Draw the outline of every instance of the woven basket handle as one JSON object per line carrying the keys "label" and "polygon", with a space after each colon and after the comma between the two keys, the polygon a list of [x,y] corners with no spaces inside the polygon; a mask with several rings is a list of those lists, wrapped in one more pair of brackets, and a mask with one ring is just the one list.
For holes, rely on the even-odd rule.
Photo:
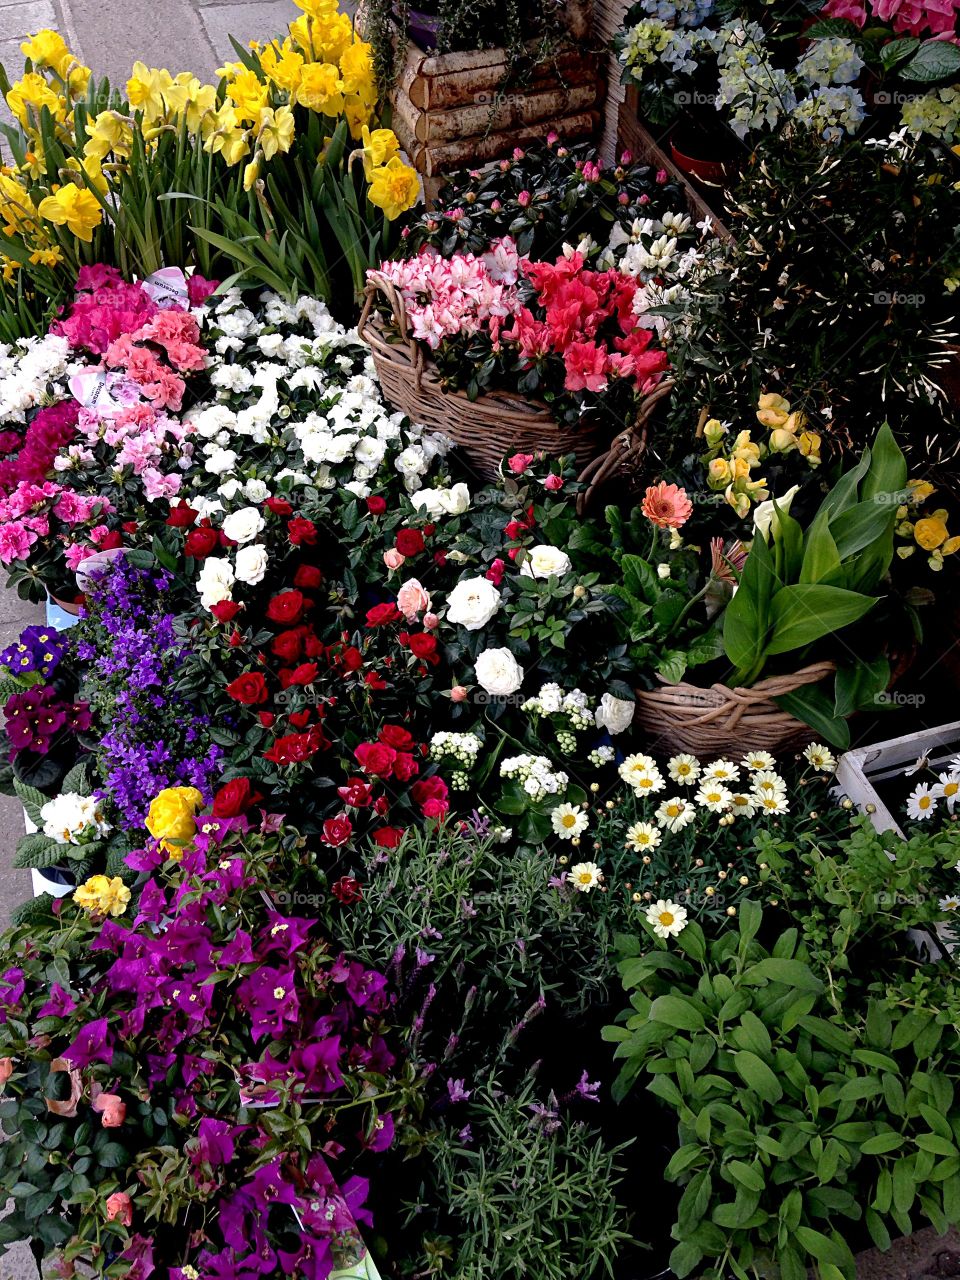
{"label": "woven basket handle", "polygon": [[406,343],[414,372],[416,391],[421,391],[424,366],[423,352],[420,345],[412,335],[403,298],[393,283],[379,271],[369,271],[364,294],[364,303],[357,325],[357,332],[362,341],[374,305],[378,295],[384,296],[391,310],[394,324],[400,336]]}
{"label": "woven basket handle", "polygon": [[579,475],[578,480],[589,487],[577,497],[577,513],[582,516],[590,504],[596,492],[605,482],[631,459],[640,456],[646,449],[648,434],[648,422],[658,403],[670,393],[676,383],[670,379],[665,379],[643,398],[638,409],[636,420],[623,431],[616,435],[608,451],[592,461]]}

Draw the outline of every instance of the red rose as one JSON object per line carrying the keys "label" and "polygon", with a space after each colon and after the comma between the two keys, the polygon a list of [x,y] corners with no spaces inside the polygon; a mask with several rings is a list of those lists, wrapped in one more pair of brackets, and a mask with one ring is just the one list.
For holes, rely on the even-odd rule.
{"label": "red rose", "polygon": [[262,799],[261,795],[254,790],[249,779],[245,777],[240,777],[227,783],[218,790],[214,796],[212,814],[215,818],[230,818],[243,814],[255,803]]}
{"label": "red rose", "polygon": [[382,691],[388,687],[387,682],[374,671],[368,671],[364,677],[364,682],[367,687],[375,691]]}
{"label": "red rose", "polygon": [[405,752],[398,752],[393,766],[394,776],[402,782],[407,782],[419,772],[419,766],[412,754]]}
{"label": "red rose", "polygon": [[426,661],[434,662],[439,661],[437,653],[437,640],[431,633],[420,633],[409,636],[409,646],[411,651],[416,657]]}
{"label": "red rose", "polygon": [[525,526],[520,522],[515,520],[511,520],[504,526],[504,535],[509,540],[515,540],[522,535],[525,530]]}
{"label": "red rose", "polygon": [[398,552],[406,557],[412,557],[423,551],[425,545],[423,535],[418,529],[400,529],[396,534],[395,546]]}
{"label": "red rose", "polygon": [[122,527],[123,531],[129,534],[137,533],[138,527],[138,522],[134,520],[123,522]]}
{"label": "red rose", "polygon": [[262,711],[258,713],[258,718],[262,727],[267,728],[272,727],[275,721],[275,713]]}
{"label": "red rose", "polygon": [[291,543],[297,546],[305,544],[314,545],[317,540],[317,530],[314,522],[302,517],[297,517],[289,521],[288,528],[288,536]]}
{"label": "red rose", "polygon": [[286,517],[292,515],[293,508],[289,501],[283,498],[275,497],[266,498],[265,504],[270,511],[277,516]]}
{"label": "red rose", "polygon": [[306,656],[310,658],[318,658],[323,656],[326,651],[323,643],[313,634],[308,632],[304,639],[304,651]]}
{"label": "red rose", "polygon": [[445,567],[447,562],[447,556],[445,551],[441,550],[435,552],[433,558],[436,565],[441,568]]}
{"label": "red rose", "polygon": [[289,717],[289,721],[292,727],[296,729],[301,729],[305,728],[309,721],[311,713],[311,709],[307,708],[297,712],[290,713]]}
{"label": "red rose", "polygon": [[435,775],[419,780],[411,788],[411,796],[417,804],[422,806],[431,800],[439,800],[444,802],[448,800],[449,793],[447,785],[441,777]]}
{"label": "red rose", "polygon": [[491,563],[484,576],[496,586],[499,587],[502,581],[506,567],[505,563],[501,558],[496,558]]}
{"label": "red rose", "polygon": [[404,831],[399,828],[387,826],[375,830],[372,834],[372,838],[380,848],[394,849],[398,847],[404,835]]}
{"label": "red rose", "polygon": [[342,904],[347,905],[362,901],[363,893],[361,883],[352,876],[343,876],[331,886],[331,892]]}
{"label": "red rose", "polygon": [[399,726],[385,725],[381,729],[378,735],[380,741],[397,750],[408,750],[414,746],[414,740],[409,731]]}
{"label": "red rose", "polygon": [[248,672],[240,675],[225,688],[229,696],[243,705],[250,706],[265,702],[268,697],[266,682],[262,674],[258,672]]}
{"label": "red rose", "polygon": [[213,605],[210,611],[213,616],[221,623],[227,623],[233,620],[240,611],[241,606],[237,602],[225,600]]}
{"label": "red rose", "polygon": [[371,627],[388,624],[399,620],[402,615],[394,603],[386,602],[368,610],[366,616],[366,626]]}
{"label": "red rose", "polygon": [[334,847],[339,847],[349,840],[353,830],[352,823],[346,815],[342,814],[324,821],[322,832],[322,838],[324,842]]}
{"label": "red rose", "polygon": [[303,564],[297,570],[294,579],[294,585],[299,588],[307,590],[317,589],[322,585],[323,575],[320,569],[313,566]]}
{"label": "red rose", "polygon": [[191,509],[188,505],[183,503],[171,509],[171,512],[165,522],[166,526],[177,528],[187,528],[194,524],[199,514],[196,510]]}
{"label": "red rose", "polygon": [[382,743],[363,743],[354,750],[354,756],[363,772],[372,775],[382,777],[390,777],[398,753],[394,749]]}
{"label": "red rose", "polygon": [[123,542],[121,533],[115,530],[107,532],[100,540],[98,545],[101,550],[115,549],[121,547]]}
{"label": "red rose", "polygon": [[219,535],[217,531],[209,527],[198,526],[190,531],[186,539],[184,547],[184,555],[195,558],[202,559],[210,555],[219,544]]}
{"label": "red rose", "polygon": [[288,626],[296,624],[300,619],[303,613],[305,605],[304,597],[299,590],[293,589],[278,594],[270,600],[267,610],[267,618],[273,622]]}
{"label": "red rose", "polygon": [[236,627],[229,637],[229,645],[234,648],[239,647],[244,643],[244,639],[243,635]]}
{"label": "red rose", "polygon": [[381,795],[374,801],[373,808],[376,813],[380,816],[385,816],[389,810],[389,802],[386,796]]}
{"label": "red rose", "polygon": [[264,758],[271,762],[283,765],[301,763],[309,759],[322,748],[330,745],[319,727],[315,726],[307,732],[290,734],[277,739],[268,751],[264,752]]}
{"label": "red rose", "polygon": [[314,663],[305,663],[298,666],[289,676],[289,684],[305,686],[312,684],[316,680],[318,673],[318,666]]}
{"label": "red rose", "polygon": [[351,807],[362,808],[370,806],[372,795],[372,786],[361,779],[351,778],[346,785],[337,788],[338,794],[345,804]]}
{"label": "red rose", "polygon": [[377,495],[367,496],[365,502],[369,513],[375,515],[381,515],[385,513],[387,509],[387,505],[385,499],[381,496]]}
{"label": "red rose", "polygon": [[360,669],[363,664],[363,659],[359,649],[353,646],[349,646],[340,653],[338,659],[339,663],[348,671],[355,671]]}
{"label": "red rose", "polygon": [[431,798],[425,802],[422,808],[423,817],[438,820],[443,818],[449,810],[449,805],[446,801],[434,798]]}
{"label": "red rose", "polygon": [[435,531],[436,525],[431,522],[426,522],[423,527],[423,533],[425,537],[431,537]]}
{"label": "red rose", "polygon": [[271,642],[271,653],[282,661],[287,662],[294,662],[301,656],[302,648],[303,628],[295,628],[278,634]]}

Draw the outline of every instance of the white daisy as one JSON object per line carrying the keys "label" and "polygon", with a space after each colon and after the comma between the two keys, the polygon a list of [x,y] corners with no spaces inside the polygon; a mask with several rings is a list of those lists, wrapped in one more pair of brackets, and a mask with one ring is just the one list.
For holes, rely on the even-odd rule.
{"label": "white daisy", "polygon": [[687,913],[685,908],[674,903],[670,900],[660,900],[650,905],[646,912],[646,920],[652,927],[657,937],[666,938],[679,934],[687,924]]}
{"label": "white daisy", "polygon": [[668,773],[671,780],[681,785],[688,786],[695,783],[701,772],[701,765],[695,756],[685,753],[681,753],[672,757],[667,764]]}
{"label": "white daisy", "polygon": [[696,802],[711,812],[718,813],[727,811],[733,794],[720,783],[704,781],[695,795]]}
{"label": "white daisy", "polygon": [[739,779],[739,769],[733,762],[725,759],[717,759],[704,769],[702,781],[718,782],[726,785],[735,782]]}
{"label": "white daisy", "polygon": [[675,833],[690,823],[695,820],[696,810],[693,804],[678,796],[663,801],[656,811],[655,816],[658,825],[662,828]]}
{"label": "white daisy", "polygon": [[949,896],[939,900],[939,906],[941,910],[948,911],[956,911],[960,906],[960,898],[953,896]]}
{"label": "white daisy", "polygon": [[934,796],[945,801],[949,812],[953,813],[956,804],[960,798],[960,770],[940,775],[933,789]]}
{"label": "white daisy", "polygon": [[829,773],[833,772],[836,766],[836,760],[827,746],[814,742],[804,750],[803,755],[816,771]]}
{"label": "white daisy", "polygon": [[741,762],[741,766],[753,774],[762,770],[774,770],[776,762],[775,758],[767,751],[751,751],[744,756]]}
{"label": "white daisy", "polygon": [[601,884],[604,878],[601,869],[594,862],[585,862],[574,865],[565,878],[580,892],[586,893]]}
{"label": "white daisy", "polygon": [[919,820],[925,820],[932,816],[937,807],[937,798],[929,784],[923,783],[918,785],[908,799],[907,804],[907,813],[909,817]]}
{"label": "white daisy", "polygon": [[770,770],[764,770],[755,774],[752,780],[751,789],[756,796],[771,795],[785,796],[787,788],[784,780],[777,772]]}
{"label": "white daisy", "polygon": [[629,827],[626,833],[626,847],[640,853],[644,853],[654,849],[661,843],[662,836],[657,827],[652,824],[644,822],[638,822]]}
{"label": "white daisy", "polygon": [[575,806],[568,803],[564,803],[552,810],[551,821],[554,832],[563,839],[572,839],[581,835],[587,828],[589,821],[587,813],[581,810],[580,806]]}
{"label": "white daisy", "polygon": [[784,793],[762,793],[758,798],[758,806],[764,812],[771,815],[785,814],[789,812],[789,806]]}
{"label": "white daisy", "polygon": [[730,810],[733,814],[747,818],[751,818],[755,816],[756,810],[756,805],[755,798],[745,793],[732,793],[730,800]]}
{"label": "white daisy", "polygon": [[651,757],[641,754],[635,754],[627,757],[619,767],[619,776],[639,795],[650,795],[662,790],[665,784],[655,762]]}

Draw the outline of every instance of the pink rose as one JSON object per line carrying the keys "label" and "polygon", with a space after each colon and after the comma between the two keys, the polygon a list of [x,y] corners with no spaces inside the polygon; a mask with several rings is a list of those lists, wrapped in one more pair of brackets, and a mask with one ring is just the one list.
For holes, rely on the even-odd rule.
{"label": "pink rose", "polygon": [[397,606],[408,621],[414,621],[420,613],[430,609],[431,597],[416,578],[407,581],[400,587],[397,598]]}
{"label": "pink rose", "polygon": [[106,1216],[108,1221],[119,1220],[123,1225],[128,1227],[132,1225],[133,1217],[132,1201],[129,1195],[123,1192],[115,1192],[106,1200]]}
{"label": "pink rose", "polygon": [[103,1128],[109,1128],[122,1127],[126,1114],[126,1105],[119,1095],[105,1092],[99,1094],[92,1104],[94,1111],[101,1113]]}
{"label": "pink rose", "polygon": [[428,630],[434,630],[438,628],[440,624],[440,618],[436,613],[428,612],[424,615],[423,622],[424,627]]}
{"label": "pink rose", "polygon": [[397,570],[402,566],[405,561],[406,557],[395,548],[391,548],[383,554],[383,561],[387,569],[391,571]]}
{"label": "pink rose", "polygon": [[457,684],[451,689],[451,700],[458,703],[466,701],[469,691],[465,686]]}
{"label": "pink rose", "polygon": [[523,474],[534,460],[534,454],[517,453],[508,458],[508,465],[511,471],[515,474]]}
{"label": "pink rose", "polygon": [[564,483],[563,478],[559,475],[552,473],[545,478],[544,483],[545,488],[550,491],[558,491],[562,488]]}

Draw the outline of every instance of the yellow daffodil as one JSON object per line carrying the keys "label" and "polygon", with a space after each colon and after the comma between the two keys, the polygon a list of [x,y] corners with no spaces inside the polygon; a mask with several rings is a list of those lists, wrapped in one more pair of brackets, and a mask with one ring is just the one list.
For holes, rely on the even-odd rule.
{"label": "yellow daffodil", "polygon": [[217,110],[217,87],[209,84],[199,84],[194,80],[183,114],[188,131],[192,135],[199,133],[204,136],[204,124]]}
{"label": "yellow daffodil", "polygon": [[17,273],[20,269],[21,264],[5,256],[0,256],[0,261],[2,261],[2,279],[4,283],[10,284],[14,282]]}
{"label": "yellow daffodil", "polygon": [[258,150],[253,159],[245,166],[243,178],[243,187],[245,191],[251,190],[259,178],[260,168],[262,153]]}
{"label": "yellow daffodil", "polygon": [[339,116],[344,108],[343,85],[338,68],[334,64],[325,62],[305,64],[296,94],[296,101],[301,105],[311,110],[330,116]]}
{"label": "yellow daffodil", "polygon": [[274,45],[267,46],[260,58],[261,67],[270,81],[293,98],[299,86],[304,65],[303,55],[290,47],[290,41],[285,41],[279,52]]}
{"label": "yellow daffodil", "polygon": [[101,163],[109,153],[125,159],[131,155],[133,135],[129,121],[118,112],[108,110],[98,114],[88,126],[88,138],[84,146],[84,155],[96,157]]}
{"label": "yellow daffodil", "polygon": [[57,225],[66,225],[67,229],[78,238],[88,243],[92,240],[93,230],[100,225],[102,218],[102,208],[91,191],[79,188],[75,183],[71,182],[63,185],[53,194],[41,201],[38,210],[40,217]]}
{"label": "yellow daffodil", "polygon": [[40,265],[49,268],[54,268],[62,264],[63,256],[59,247],[54,247],[46,249],[38,249],[33,252],[30,257],[31,264],[36,265]]}
{"label": "yellow daffodil", "polygon": [[384,165],[379,166],[371,172],[368,196],[371,203],[382,209],[389,220],[394,220],[415,203],[419,195],[420,184],[416,171],[402,162],[398,156],[394,156]]}
{"label": "yellow daffodil", "polygon": [[267,86],[261,82],[252,70],[243,69],[235,78],[228,82],[226,93],[235,106],[239,122],[254,124],[259,120],[261,111],[268,107],[269,90]]}
{"label": "yellow daffodil", "polygon": [[38,129],[41,111],[45,106],[54,118],[59,121],[65,117],[65,106],[61,98],[56,94],[42,75],[34,72],[25,75],[12,85],[6,96],[6,102],[12,114],[25,129]]}
{"label": "yellow daffodil", "polygon": [[24,57],[30,59],[36,67],[50,67],[59,73],[60,67],[73,60],[68,48],[62,36],[54,30],[44,29],[25,39],[20,46]]}
{"label": "yellow daffodil", "polygon": [[119,877],[110,878],[104,875],[95,875],[79,886],[73,895],[73,901],[82,909],[91,914],[118,916],[123,913],[131,898],[130,891]]}
{"label": "yellow daffodil", "polygon": [[134,65],[131,76],[126,85],[127,96],[131,107],[142,112],[145,120],[152,123],[164,114],[165,108],[164,94],[173,86],[173,79],[166,69],[149,68],[138,60]]}
{"label": "yellow daffodil", "polygon": [[6,235],[22,234],[37,225],[37,211],[26,189],[15,177],[5,174],[0,174],[0,222]]}
{"label": "yellow daffodil", "polygon": [[271,161],[278,152],[287,152],[292,144],[295,132],[294,114],[289,106],[282,106],[275,110],[267,108],[262,111],[258,122],[257,137],[258,145],[267,161]]}
{"label": "yellow daffodil", "polygon": [[343,114],[346,118],[351,136],[355,140],[360,140],[362,127],[370,121],[372,114],[372,105],[356,95],[350,95],[344,98]]}
{"label": "yellow daffodil", "polygon": [[373,168],[386,164],[395,156],[399,154],[400,148],[399,142],[392,130],[381,128],[371,131],[365,124],[361,131],[363,164],[366,177],[369,181]]}
{"label": "yellow daffodil", "polygon": [[345,47],[339,58],[340,71],[346,93],[364,96],[368,90],[373,78],[373,69],[372,46],[364,41],[356,41]]}

